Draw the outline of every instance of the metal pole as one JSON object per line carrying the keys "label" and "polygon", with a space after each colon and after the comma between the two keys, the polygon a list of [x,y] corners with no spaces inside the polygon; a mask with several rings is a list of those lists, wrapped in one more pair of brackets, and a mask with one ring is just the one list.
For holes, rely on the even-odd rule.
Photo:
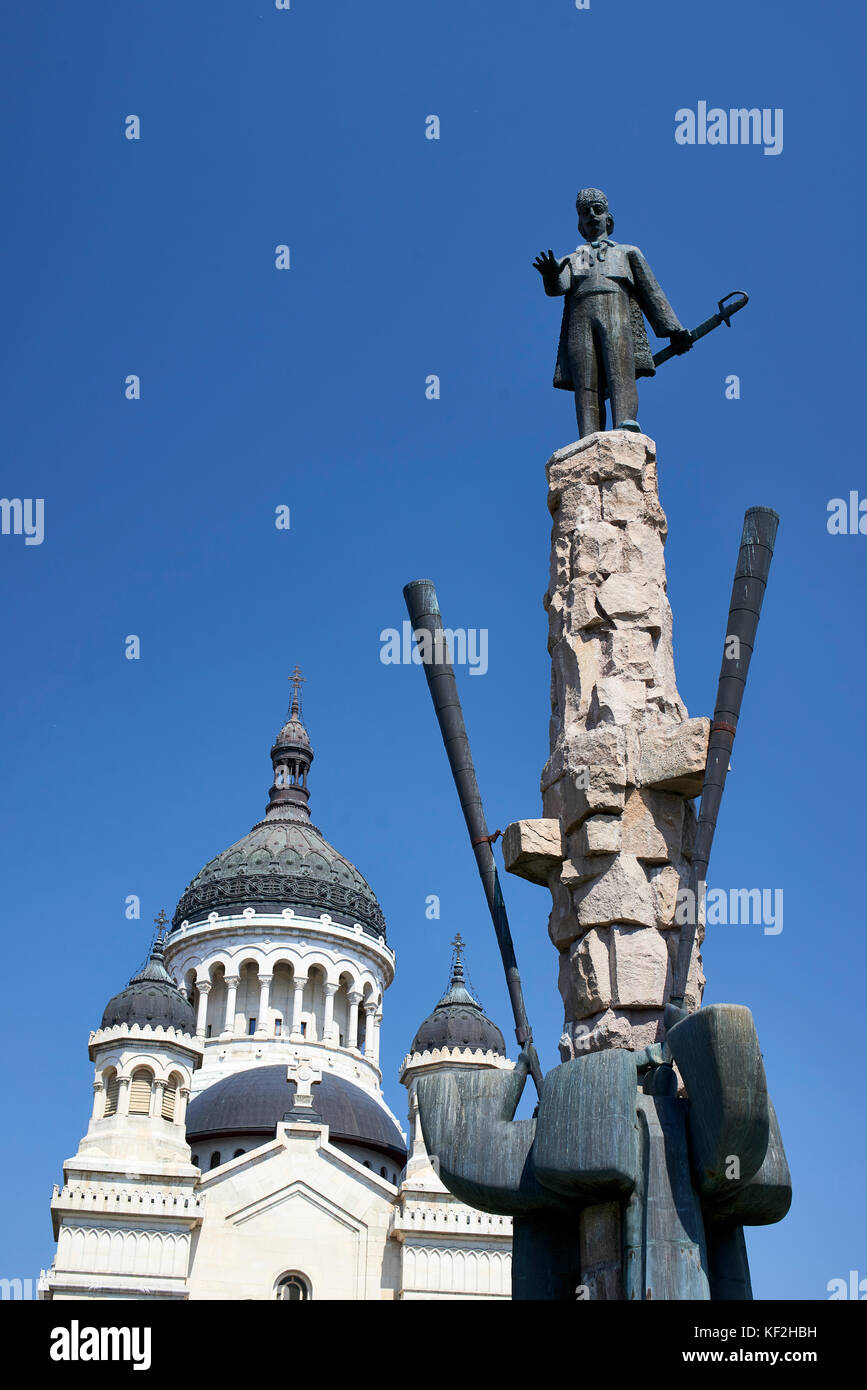
{"label": "metal pole", "polygon": [[[403,591],[442,736],[498,942],[513,1011],[517,1041],[529,1060],[531,1074],[541,1094],[542,1074],[527,1016],[512,938],[484,813],[450,656],[445,639],[434,584],[427,579],[407,583]],[[429,633],[428,643],[419,642],[418,634]]]}
{"label": "metal pole", "polygon": [[692,896],[687,900],[691,908],[690,919],[682,926],[674,972],[670,1005],[682,1009],[694,947],[699,915],[699,893],[705,881],[716,826],[771,563],[779,521],[778,514],[770,508],[755,507],[746,511],[733,586],[714,716],[709,737],[708,752],[689,881]]}

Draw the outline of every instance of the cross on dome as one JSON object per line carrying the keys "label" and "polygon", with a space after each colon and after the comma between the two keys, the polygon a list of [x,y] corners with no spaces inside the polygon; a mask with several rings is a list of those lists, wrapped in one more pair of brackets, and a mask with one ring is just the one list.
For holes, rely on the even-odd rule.
{"label": "cross on dome", "polygon": [[293,692],[290,713],[290,718],[300,718],[301,708],[301,685],[305,682],[305,678],[301,674],[301,670],[300,665],[296,663],[295,667],[292,673],[287,679],[292,686]]}

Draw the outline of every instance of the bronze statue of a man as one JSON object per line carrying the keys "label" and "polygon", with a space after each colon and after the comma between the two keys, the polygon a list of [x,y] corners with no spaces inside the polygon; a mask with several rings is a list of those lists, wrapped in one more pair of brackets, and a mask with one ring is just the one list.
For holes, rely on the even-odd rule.
{"label": "bronze statue of a man", "polygon": [[576,202],[579,230],[586,242],[561,260],[549,249],[532,262],[541,275],[548,296],[566,296],[554,380],[555,387],[574,391],[579,438],[605,428],[605,398],[610,396],[612,428],[639,431],[636,377],[654,375],[655,369],[642,316],[646,315],[657,337],[668,337],[678,355],[690,349],[692,335],[683,328],[638,247],[612,241],[610,234],[615,226],[605,194],[594,188],[580,189]]}

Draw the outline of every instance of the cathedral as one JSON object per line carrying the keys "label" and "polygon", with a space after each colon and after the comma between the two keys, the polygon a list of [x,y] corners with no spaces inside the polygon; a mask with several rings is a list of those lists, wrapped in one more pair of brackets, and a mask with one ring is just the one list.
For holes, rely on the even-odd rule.
{"label": "cathedral", "polygon": [[94,1069],[92,1110],[86,1132],[50,1202],[57,1256],[39,1280],[40,1299],[372,1300],[510,1298],[511,1221],[464,1206],[445,1189],[424,1146],[415,1096],[417,1077],[440,1068],[510,1068],[501,1032],[486,1016],[465,983],[461,939],[456,937],[450,985],[418,1032],[401,1066],[400,1080],[408,1090],[408,1137],[384,1100],[379,1058],[384,996],[396,969],[378,899],[358,869],[326,841],[310,820],[308,779],[314,753],[301,713],[300,677],[296,667],[290,712],[271,750],[273,780],[263,820],[199,871],[180,899],[169,930],[163,913],[148,962],[108,1004],[88,1046]]}

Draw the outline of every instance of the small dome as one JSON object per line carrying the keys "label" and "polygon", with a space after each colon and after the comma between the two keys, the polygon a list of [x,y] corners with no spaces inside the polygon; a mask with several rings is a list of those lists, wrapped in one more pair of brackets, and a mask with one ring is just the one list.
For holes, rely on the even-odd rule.
{"label": "small dome", "polygon": [[[189,1143],[223,1135],[258,1133],[273,1136],[278,1123],[293,1109],[296,1085],[294,1081],[288,1081],[285,1063],[247,1068],[211,1085],[190,1102],[186,1116],[186,1134]],[[324,1071],[320,1082],[312,1087],[314,1111],[329,1128],[331,1141],[357,1144],[385,1154],[402,1166],[406,1158],[404,1141],[393,1119],[371,1094],[339,1076]]]}
{"label": "small dome", "polygon": [[307,730],[299,718],[292,714],[283,726],[275,740],[274,748],[278,749],[286,747],[303,749],[308,750],[312,748]]}
{"label": "small dome", "polygon": [[489,1051],[505,1057],[506,1050],[503,1036],[498,1027],[484,1014],[480,1005],[466,987],[460,949],[456,953],[449,988],[417,1032],[411,1048],[412,1053],[430,1051],[440,1048],[451,1048]]}
{"label": "small dome", "polygon": [[105,1029],[120,1024],[171,1027],[191,1035],[195,1033],[195,1011],[166,969],[164,963],[164,948],[161,939],[154,943],[148,962],[144,968],[130,980],[129,986],[109,1001],[102,1018],[101,1028]]}

